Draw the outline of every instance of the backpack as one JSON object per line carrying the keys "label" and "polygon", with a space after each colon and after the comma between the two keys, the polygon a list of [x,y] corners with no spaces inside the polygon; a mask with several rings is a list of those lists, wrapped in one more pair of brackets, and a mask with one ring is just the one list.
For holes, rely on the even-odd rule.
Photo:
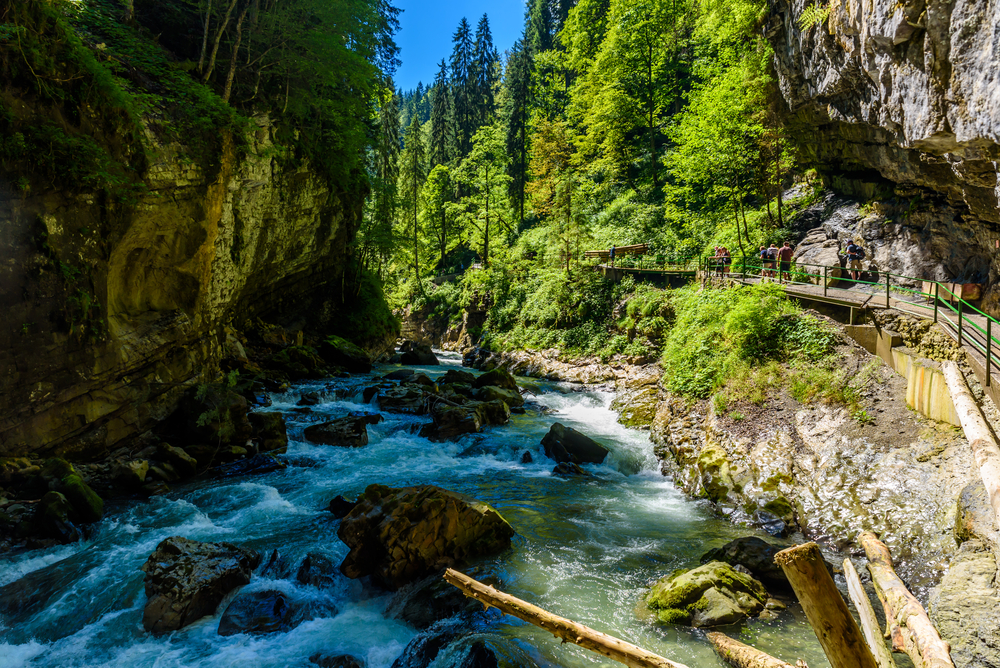
{"label": "backpack", "polygon": [[773,260],[777,259],[777,249],[773,248],[769,248],[767,251],[767,255],[768,259]]}
{"label": "backpack", "polygon": [[864,249],[860,246],[856,246],[856,250],[855,255],[858,260],[862,260],[866,258],[866,253]]}

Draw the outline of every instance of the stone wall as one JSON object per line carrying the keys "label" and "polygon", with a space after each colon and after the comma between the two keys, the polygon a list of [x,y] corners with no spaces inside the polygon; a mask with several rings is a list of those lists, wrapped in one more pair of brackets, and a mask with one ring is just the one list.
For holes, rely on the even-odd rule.
{"label": "stone wall", "polygon": [[119,203],[90,192],[15,191],[0,179],[0,303],[4,316],[0,329],[0,455],[57,453],[93,456],[168,415],[188,387],[215,374],[226,344],[225,328],[256,318],[297,320],[299,328],[331,319],[336,309],[349,244],[360,217],[360,198],[331,192],[330,184],[303,164],[277,158],[284,153],[273,144],[274,129],[266,118],[258,118],[248,146],[237,152],[228,140],[217,164],[208,167],[190,163],[181,146],[153,144],[144,190],[135,201]]}
{"label": "stone wall", "polygon": [[[908,211],[880,218],[892,220],[891,236],[926,247],[953,276],[976,273],[979,280],[997,281],[996,242],[1000,237],[1000,178],[996,164],[1000,156],[1000,79],[1000,0],[906,0],[902,2],[878,2],[874,0],[831,0],[829,20],[803,30],[797,21],[810,0],[772,0],[767,33],[774,48],[779,88],[787,106],[790,137],[809,138],[798,146],[803,157],[817,165],[828,181],[840,190],[866,200],[888,193],[909,204]],[[986,304],[996,309],[997,296],[988,294]],[[897,269],[880,258],[892,272]]]}

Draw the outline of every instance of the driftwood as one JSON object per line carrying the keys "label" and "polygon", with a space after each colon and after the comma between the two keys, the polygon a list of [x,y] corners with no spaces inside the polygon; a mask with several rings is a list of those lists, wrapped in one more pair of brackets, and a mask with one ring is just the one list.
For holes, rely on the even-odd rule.
{"label": "driftwood", "polygon": [[[796,668],[796,665],[789,664],[752,647],[737,641],[719,632],[709,632],[707,637],[721,658],[737,668]],[[805,666],[801,662],[797,666]]]}
{"label": "driftwood", "polygon": [[527,602],[497,590],[453,569],[447,569],[444,575],[445,580],[458,588],[467,596],[482,602],[486,608],[494,607],[505,613],[531,623],[550,632],[565,642],[571,642],[633,668],[687,668],[682,664],[677,663],[614,637],[561,617],[557,616]]}
{"label": "driftwood", "polygon": [[857,572],[852,563],[849,559],[845,559],[843,565],[845,576],[847,582],[849,595],[859,615],[862,631],[876,661],[880,668],[896,668],[895,663],[882,635],[879,625],[867,594],[864,590]]}
{"label": "driftwood", "polygon": [[957,413],[966,436],[971,447],[994,512],[994,519],[1000,529],[1000,449],[993,435],[969,389],[964,377],[956,363],[950,361],[942,362],[943,372]]}
{"label": "driftwood", "polygon": [[833,668],[879,668],[842,596],[828,571],[819,549],[815,543],[808,543],[780,551],[775,556],[775,561],[782,569],[790,583],[830,663]]}
{"label": "driftwood", "polygon": [[890,554],[886,546],[872,532],[863,532],[858,537],[858,541],[865,551],[869,561],[868,567],[877,593],[884,606],[889,633],[894,638],[894,647],[898,640],[917,668],[955,668],[950,656],[950,646],[941,638],[919,601],[910,593],[894,571]]}

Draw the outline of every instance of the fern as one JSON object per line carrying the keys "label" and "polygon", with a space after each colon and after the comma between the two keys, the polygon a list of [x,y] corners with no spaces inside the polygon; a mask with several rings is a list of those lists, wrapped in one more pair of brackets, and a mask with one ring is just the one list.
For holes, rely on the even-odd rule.
{"label": "fern", "polygon": [[804,9],[798,20],[801,30],[806,31],[815,26],[821,25],[829,18],[830,12],[830,5],[820,5],[812,3]]}

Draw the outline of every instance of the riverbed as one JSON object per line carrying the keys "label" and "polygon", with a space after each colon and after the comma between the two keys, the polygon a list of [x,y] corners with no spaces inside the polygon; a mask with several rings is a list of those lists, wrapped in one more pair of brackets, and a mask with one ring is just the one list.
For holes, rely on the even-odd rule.
{"label": "riverbed", "polygon": [[[656,624],[637,615],[636,609],[650,583],[676,569],[694,567],[707,550],[753,532],[717,517],[705,503],[686,499],[660,472],[647,432],[622,428],[610,408],[612,394],[566,384],[520,379],[531,391],[524,415],[512,415],[510,423],[451,443],[433,443],[415,433],[428,417],[384,413],[385,421],[369,427],[370,444],[358,449],[315,446],[302,439],[305,427],[355,411],[376,412],[376,407],[362,403],[361,391],[375,377],[400,367],[383,365],[365,377],[297,384],[265,410],[284,412],[289,428],[288,469],[253,477],[189,482],[153,499],[112,504],[94,533],[86,542],[4,558],[0,562],[0,586],[21,581],[17,601],[0,601],[0,666],[174,667],[309,667],[312,654],[349,654],[364,660],[368,668],[389,668],[420,631],[392,616],[399,596],[338,575],[333,587],[323,589],[297,583],[293,573],[307,553],[322,553],[338,564],[349,551],[336,535],[338,523],[325,508],[335,495],[353,498],[372,482],[396,486],[432,483],[491,503],[517,531],[513,549],[477,566],[495,576],[504,590],[558,614],[622,638],[688,666],[722,666],[700,630]],[[220,611],[168,636],[155,637],[142,630],[143,574],[138,569],[161,540],[176,535],[204,541],[228,541],[260,551],[266,561],[275,549],[292,572],[255,576],[246,590],[277,589],[312,610],[314,618],[283,634],[218,636]],[[466,630],[509,653],[512,665],[577,667],[619,664],[558,640],[542,630],[492,611]],[[813,668],[829,665],[799,607],[794,604],[770,621],[753,620],[721,630],[792,663],[801,657]],[[562,478],[551,474],[554,462],[545,457],[539,441],[554,421],[573,427],[610,447],[612,454],[603,465],[588,465],[589,478]],[[434,378],[461,364],[458,355],[439,352],[441,367],[412,367]],[[295,405],[304,392],[320,392],[321,403],[304,412]],[[445,668],[457,658],[457,650],[440,654],[433,666]],[[533,461],[521,463],[526,451]]]}

